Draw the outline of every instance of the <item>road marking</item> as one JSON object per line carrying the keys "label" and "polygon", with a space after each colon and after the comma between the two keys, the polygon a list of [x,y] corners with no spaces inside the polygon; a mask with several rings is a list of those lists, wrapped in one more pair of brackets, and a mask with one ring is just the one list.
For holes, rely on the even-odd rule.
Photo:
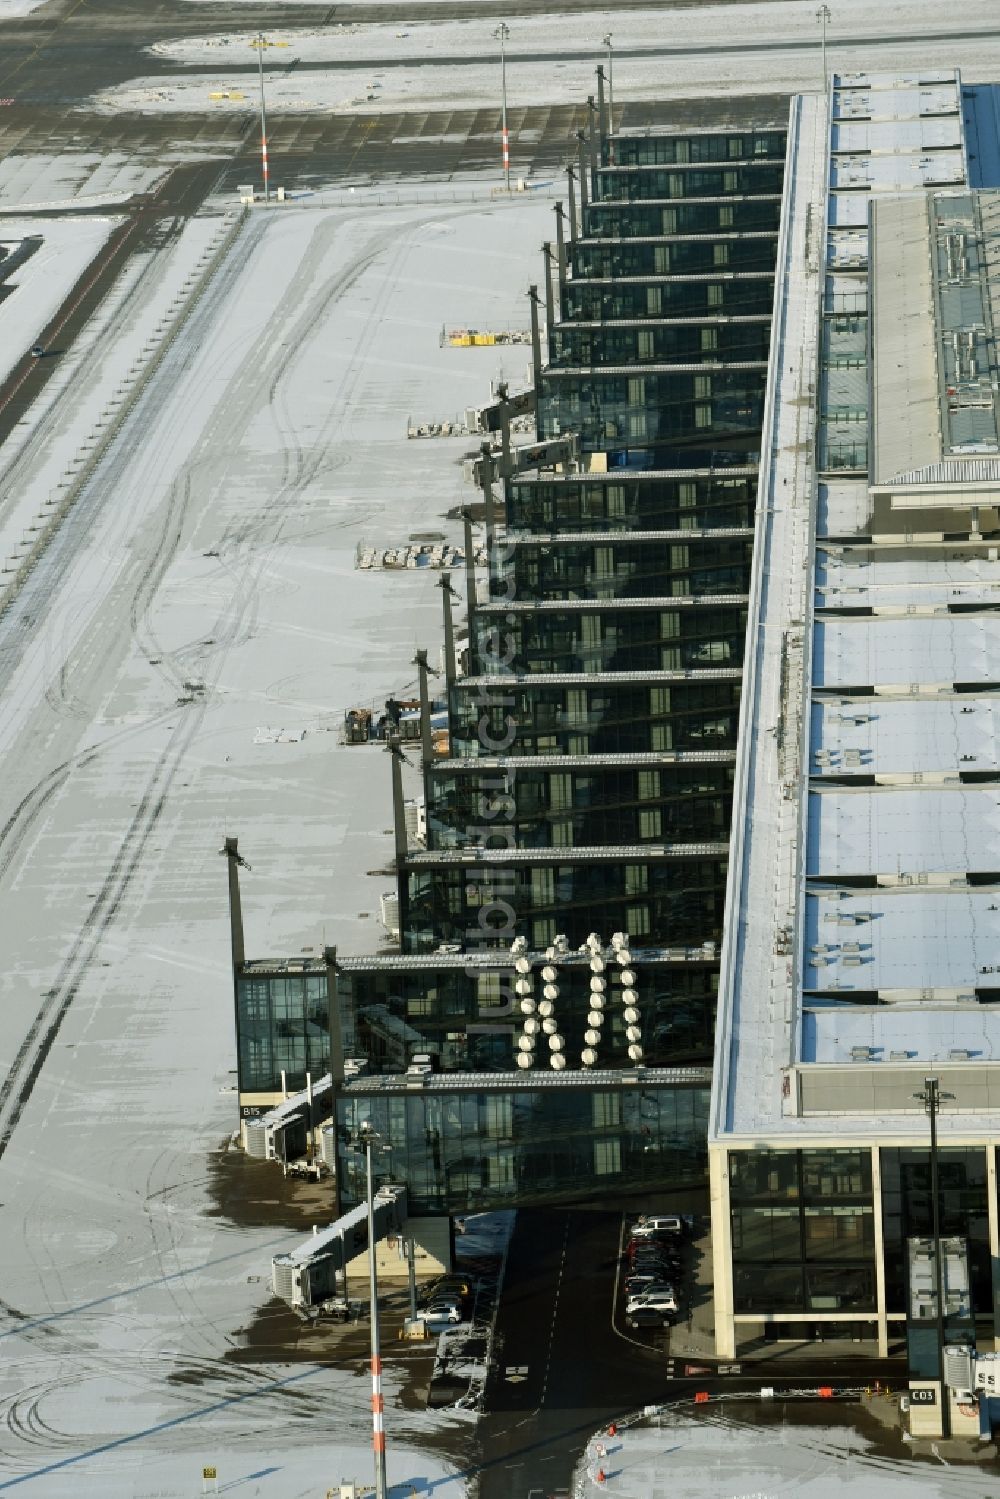
{"label": "road marking", "polygon": [[507,1366],[504,1377],[506,1382],[515,1383],[524,1382],[528,1375],[529,1365],[521,1365],[519,1366]]}
{"label": "road marking", "polygon": [[553,1303],[547,1354],[538,1408],[544,1404],[546,1393],[553,1348],[556,1322],[562,1282],[565,1269],[566,1253],[568,1243],[570,1220],[567,1213],[559,1271]]}

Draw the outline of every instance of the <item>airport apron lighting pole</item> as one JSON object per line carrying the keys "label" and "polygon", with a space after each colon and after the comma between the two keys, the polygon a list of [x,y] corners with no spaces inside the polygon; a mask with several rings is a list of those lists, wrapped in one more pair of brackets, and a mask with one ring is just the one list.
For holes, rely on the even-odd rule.
{"label": "airport apron lighting pole", "polygon": [[380,1336],[374,1222],[373,1148],[381,1140],[369,1121],[362,1121],[358,1130],[358,1141],[365,1149],[370,1297],[370,1348],[371,1356],[373,1445],[376,1499],[388,1499],[383,1398],[381,1380]]}
{"label": "airport apron lighting pole", "polygon": [[914,1098],[923,1103],[930,1122],[930,1194],[935,1273],[936,1335],[940,1384],[942,1436],[951,1436],[950,1421],[949,1389],[945,1382],[944,1352],[945,1348],[945,1313],[944,1296],[945,1290],[941,1249],[937,1125],[937,1117],[942,1100],[953,1099],[955,1095],[941,1091],[937,1077],[926,1077],[923,1091],[914,1094]]}
{"label": "airport apron lighting pole", "polygon": [[509,26],[502,21],[493,34],[500,43],[501,65],[502,119],[502,154],[505,186],[506,192],[510,191],[509,133],[508,128],[506,78],[505,43],[510,34]]}
{"label": "airport apron lighting pole", "polygon": [[607,77],[608,83],[608,122],[609,160],[610,164],[614,164],[614,152],[613,141],[614,131],[613,108],[614,103],[613,88],[613,58],[612,35],[610,32],[603,37],[604,44],[607,49],[608,67]]}
{"label": "airport apron lighting pole", "polygon": [[827,90],[827,25],[832,16],[828,5],[823,3],[815,13],[821,25],[821,49],[823,88],[824,95]]}
{"label": "airport apron lighting pole", "polygon": [[267,136],[264,79],[263,66],[263,51],[267,44],[262,33],[258,33],[255,45],[258,51],[260,103],[261,129],[261,145],[262,167],[265,203],[269,203],[269,176],[267,146]]}

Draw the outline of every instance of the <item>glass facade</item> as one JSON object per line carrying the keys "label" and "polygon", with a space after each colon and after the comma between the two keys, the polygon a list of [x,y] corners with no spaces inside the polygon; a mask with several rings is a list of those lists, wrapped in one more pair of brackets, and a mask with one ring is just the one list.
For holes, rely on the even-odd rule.
{"label": "glass facade", "polygon": [[720,939],[726,875],[726,856],[651,856],[639,847],[624,853],[620,850],[571,862],[531,862],[524,856],[505,865],[459,855],[455,862],[429,862],[429,856],[412,855],[408,863],[404,892],[403,937],[407,952],[431,952],[441,941],[508,947],[515,935],[524,935],[532,947],[545,948],[562,932],[575,947],[591,932],[621,930],[651,946],[695,946]]}
{"label": "glass facade", "polygon": [[451,703],[451,753],[457,757],[476,757],[499,750],[520,754],[571,755],[735,748],[741,683],[733,670],[713,680],[709,671],[698,672],[698,680],[664,678],[653,682],[608,678],[588,682],[584,676],[565,681],[543,678],[529,684],[500,681],[486,685],[474,679],[460,680],[453,689]]}
{"label": "glass facade", "polygon": [[508,768],[502,761],[478,770],[474,761],[460,761],[461,770],[447,771],[432,767],[429,773],[428,847],[432,849],[475,847],[510,847],[512,837],[519,848],[590,846],[728,839],[733,779],[732,763],[698,763],[608,766],[592,762],[557,765],[552,768]]}
{"label": "glass facade", "polygon": [[876,1309],[874,1212],[870,1152],[856,1149],[732,1151],[728,1157],[735,1312],[739,1313],[864,1312]]}
{"label": "glass facade", "polygon": [[602,599],[742,593],[748,592],[753,535],[748,531],[741,537],[712,535],[616,540],[613,534],[571,542],[539,540],[502,549],[499,585],[510,599]]}
{"label": "glass facade", "polygon": [[[968,1240],[970,1280],[973,1307],[978,1316],[988,1318],[992,1335],[993,1294],[989,1242],[987,1195],[988,1186],[986,1152],[983,1147],[962,1149],[939,1147],[938,1156],[940,1230],[943,1237],[959,1236]],[[881,1158],[887,1305],[889,1312],[907,1311],[907,1268],[906,1239],[932,1234],[929,1149],[882,1149]]]}
{"label": "glass facade", "polygon": [[769,344],[770,320],[764,313],[742,320],[727,320],[709,317],[675,322],[602,324],[562,323],[553,329],[550,341],[550,367],[562,368],[630,364],[663,364],[674,362],[685,364],[766,361]]}
{"label": "glass facade", "polygon": [[238,1085],[240,1093],[281,1093],[283,1071],[289,1092],[304,1089],[308,1072],[316,1080],[329,1070],[330,1051],[328,981],[325,965],[312,972],[276,971],[254,971],[252,964],[236,975],[238,1058]]}
{"label": "glass facade", "polygon": [[610,605],[599,609],[574,609],[571,603],[561,610],[518,613],[509,625],[502,605],[493,608],[504,624],[494,624],[491,612],[484,608],[476,614],[476,660],[483,671],[493,671],[500,663],[512,672],[556,673],[654,670],[674,670],[713,665],[739,665],[742,661],[747,613],[742,604],[725,605],[694,600],[687,608],[674,608],[654,603],[641,608]]}
{"label": "glass facade", "polygon": [[705,1173],[709,1086],[621,1087],[535,1086],[516,1076],[507,1089],[450,1088],[439,1085],[416,1092],[365,1091],[356,1084],[338,1102],[338,1167],[344,1211],[365,1200],[364,1156],[348,1143],[364,1119],[393,1144],[390,1157],[380,1160],[380,1179],[406,1183],[410,1214],[461,1213],[518,1205],[603,1199],[616,1205],[624,1195],[673,1190],[702,1183]]}
{"label": "glass facade", "polygon": [[767,367],[763,365],[748,370],[713,367],[700,374],[688,370],[630,375],[617,370],[594,369],[584,374],[563,372],[563,378],[549,377],[538,413],[539,434],[547,438],[567,432],[578,433],[583,448],[588,451],[648,445],[661,448],[669,444],[703,443],[708,431],[717,445],[735,441],[735,446],[758,449]]}
{"label": "glass facade", "polygon": [[507,504],[508,525],[515,531],[590,531],[753,527],[757,479],[755,472],[728,472],[723,469],[716,472],[675,473],[668,476],[636,475],[620,471],[608,475],[524,477],[510,483]]}
{"label": "glass facade", "polygon": [[[764,157],[783,161],[786,145],[786,131],[779,129],[751,128],[714,133],[655,135],[617,135],[614,141],[614,162],[619,167],[741,161]],[[609,152],[605,149],[604,160],[606,165]]]}
{"label": "glass facade", "polygon": [[777,234],[763,231],[744,236],[732,232],[672,239],[662,235],[639,238],[611,240],[579,239],[567,245],[568,264],[574,278],[652,277],[673,274],[707,273],[721,268],[736,271],[773,271],[775,266]]}
{"label": "glass facade", "polygon": [[588,203],[583,212],[584,234],[590,238],[632,239],[653,234],[713,234],[737,231],[777,231],[781,218],[781,193],[770,193],[763,197],[693,198],[686,202],[609,202]]}
{"label": "glass facade", "polygon": [[[484,967],[471,957],[467,963],[435,967],[361,967],[358,959],[336,970],[337,1000],[344,1038],[345,1056],[366,1058],[371,1073],[403,1075],[415,1055],[430,1055],[437,1072],[488,1073],[513,1070],[523,1018],[513,994],[514,971],[501,965]],[[700,954],[671,961],[647,961],[639,950],[633,952],[639,1022],[647,1065],[668,1066],[710,1062],[719,974],[715,957]],[[580,1058],[591,1002],[589,965],[560,964],[558,1015],[569,1058]],[[611,1005],[602,1033],[601,1064],[616,1067],[627,1062],[627,1042],[622,1007]]]}
{"label": "glass facade", "polygon": [[652,320],[689,317],[771,314],[773,298],[774,275],[767,272],[721,273],[695,277],[655,278],[626,281],[604,280],[568,281],[562,299],[562,321]]}
{"label": "glass facade", "polygon": [[602,202],[619,200],[632,201],[647,199],[666,200],[780,192],[783,178],[783,152],[781,159],[735,162],[724,165],[681,165],[630,169],[622,167],[599,167],[597,174],[597,196]]}

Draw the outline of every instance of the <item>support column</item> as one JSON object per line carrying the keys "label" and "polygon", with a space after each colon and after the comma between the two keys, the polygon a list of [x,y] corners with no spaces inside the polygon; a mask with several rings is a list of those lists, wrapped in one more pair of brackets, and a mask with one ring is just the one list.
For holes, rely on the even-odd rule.
{"label": "support column", "polygon": [[239,1099],[240,1006],[239,999],[239,977],[245,964],[244,935],[239,878],[239,869],[241,865],[248,867],[238,852],[238,838],[226,836],[221,853],[227,857],[228,894],[230,921],[234,1032],[237,1061],[237,1081],[238,1120],[242,1120]]}
{"label": "support column", "polygon": [[602,147],[604,140],[609,136],[605,96],[605,75],[603,65],[598,65],[596,70],[598,86],[598,117],[600,140]]}
{"label": "support column", "polygon": [[554,257],[550,242],[545,242],[542,247],[545,271],[545,293],[546,327],[548,343],[551,352],[551,333],[555,320],[554,313],[553,280],[552,274]]}
{"label": "support column", "polygon": [[575,241],[578,232],[576,202],[576,179],[574,169],[571,165],[567,170],[567,190],[569,238],[571,242]]}
{"label": "support column", "polygon": [[395,859],[398,876],[403,880],[408,849],[405,820],[405,814],[401,767],[402,755],[398,738],[390,738],[387,743],[387,749],[391,759],[392,794]]}
{"label": "support column", "polygon": [[588,110],[588,127],[587,131],[588,145],[588,158],[590,174],[589,188],[592,198],[597,198],[597,110],[593,96],[588,96],[587,102]]}
{"label": "support column", "polygon": [[500,415],[501,453],[501,465],[500,476],[503,487],[504,509],[504,516],[506,520],[509,497],[508,483],[513,473],[511,457],[511,422],[508,401],[508,385],[502,382],[497,387]]}
{"label": "support column", "polygon": [[557,268],[559,288],[559,316],[562,317],[562,294],[567,275],[567,262],[565,242],[565,225],[563,204],[560,202],[555,204],[556,228],[556,246]]}
{"label": "support column", "polygon": [[245,962],[244,933],[241,904],[241,897],[238,871],[240,866],[249,867],[238,853],[238,838],[226,836],[222,852],[228,859],[228,892],[230,917],[232,962],[234,973],[242,968]]}
{"label": "support column", "polygon": [[454,685],[457,674],[455,651],[452,605],[454,593],[448,573],[443,572],[439,581],[439,586],[442,592],[444,646],[444,656],[446,689],[451,689]]}
{"label": "support column", "polygon": [[333,1222],[342,1217],[342,1203],[338,1122],[337,1114],[339,1090],[344,1080],[344,1055],[342,1025],[337,984],[337,947],[329,946],[324,948],[328,994],[328,1018],[330,1045],[330,1070],[332,1082],[331,1097],[331,1119],[335,1141],[333,1172]]}
{"label": "support column", "polygon": [[475,553],[471,513],[466,508],[462,513],[464,532],[465,566],[467,597],[467,615],[469,642],[468,649],[468,669],[470,674],[475,674],[477,659],[475,618],[477,609],[477,593],[475,567]]}
{"label": "support column", "polygon": [[709,1173],[712,1239],[716,1356],[720,1360],[735,1358],[736,1346],[733,1299],[733,1284],[729,1187],[728,1153],[723,1149],[709,1149]]}
{"label": "support column", "polygon": [[590,200],[588,181],[588,155],[586,134],[580,130],[577,134],[578,146],[578,182],[580,193],[580,214],[581,232],[585,232],[585,212]]}
{"label": "support column", "polygon": [[992,1272],[994,1339],[995,1350],[1000,1352],[1000,1210],[998,1210],[997,1153],[996,1146],[991,1143],[986,1147],[987,1163],[987,1200],[988,1226]]}
{"label": "support column", "polygon": [[[542,367],[542,361],[538,311],[539,301],[537,286],[532,284],[529,289],[533,374],[533,381],[536,399],[536,422],[539,408]],[[538,435],[541,439],[542,434],[539,430]]]}
{"label": "support column", "polygon": [[418,670],[418,691],[420,703],[421,747],[422,766],[426,772],[433,760],[433,751],[431,727],[431,709],[428,682],[428,660],[426,650],[418,650],[415,655],[414,662]]}
{"label": "support column", "polygon": [[885,1253],[880,1154],[880,1147],[874,1144],[871,1149],[871,1175],[872,1183],[876,1288],[878,1356],[883,1359],[888,1358],[888,1331],[885,1262]]}
{"label": "support column", "polygon": [[488,442],[480,445],[480,484],[483,496],[485,540],[488,576],[490,575],[495,539],[495,524],[494,499],[492,486],[493,478],[492,447]]}

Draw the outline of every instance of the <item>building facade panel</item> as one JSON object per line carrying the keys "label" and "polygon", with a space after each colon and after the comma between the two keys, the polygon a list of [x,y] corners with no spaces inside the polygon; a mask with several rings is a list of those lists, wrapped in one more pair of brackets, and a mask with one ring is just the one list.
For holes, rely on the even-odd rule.
{"label": "building facade panel", "polygon": [[358,1083],[338,1103],[338,1158],[345,1210],[365,1200],[364,1157],[348,1142],[364,1119],[393,1144],[391,1159],[381,1166],[380,1177],[405,1182],[411,1214],[461,1214],[513,1206],[604,1200],[611,1206],[629,1196],[691,1188],[704,1180],[708,1086],[685,1086],[599,1087],[532,1088],[516,1078],[508,1091],[439,1088],[399,1093],[368,1092]]}
{"label": "building facade panel", "polygon": [[576,599],[689,596],[746,592],[749,586],[752,535],[732,537],[707,535],[693,536],[616,538],[612,533],[587,541],[541,539],[503,549],[496,583],[509,599]]}
{"label": "building facade panel", "polygon": [[627,239],[635,237],[740,232],[777,232],[781,214],[781,193],[775,192],[764,195],[748,194],[715,198],[692,198],[687,200],[629,201],[598,200],[587,205],[583,212],[584,233],[586,237]]}
{"label": "building facade panel", "polygon": [[516,479],[510,483],[506,509],[509,527],[516,531],[547,531],[672,530],[744,527],[753,526],[756,494],[756,469],[734,469],[732,465],[710,472],[681,472],[662,477],[650,474],[636,474],[620,468],[604,474],[544,476]]}
{"label": "building facade panel", "polygon": [[633,855],[573,859],[568,850],[566,862],[478,864],[467,855],[456,855],[456,862],[428,865],[411,856],[406,873],[403,939],[407,952],[430,952],[441,941],[481,945],[509,945],[515,935],[523,935],[532,946],[546,948],[559,933],[566,933],[572,945],[579,945],[592,930],[622,930],[638,941],[668,946],[700,944],[720,940],[727,864],[724,855],[659,858],[638,847]]}
{"label": "building facade panel", "polygon": [[637,670],[668,671],[715,665],[739,665],[742,659],[746,621],[745,607],[697,601],[682,609],[669,607],[669,601],[661,600],[642,608],[575,611],[570,601],[565,610],[518,614],[511,624],[497,625],[485,610],[476,615],[476,661],[485,671],[502,662],[511,672],[564,673]]}
{"label": "building facade panel", "polygon": [[566,683],[544,678],[528,683],[497,678],[487,683],[458,681],[451,695],[451,753],[458,757],[478,757],[496,750],[524,754],[570,755],[734,748],[736,739],[740,692],[739,676],[731,669],[714,680],[709,670],[700,671],[697,680],[664,677],[649,683],[625,675],[588,682],[585,677]]}

